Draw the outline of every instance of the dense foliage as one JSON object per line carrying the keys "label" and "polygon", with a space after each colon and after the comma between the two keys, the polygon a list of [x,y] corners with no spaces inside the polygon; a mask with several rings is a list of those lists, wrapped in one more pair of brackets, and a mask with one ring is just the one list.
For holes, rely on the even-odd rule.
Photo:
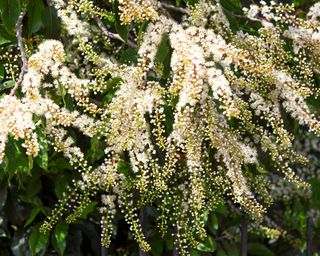
{"label": "dense foliage", "polygon": [[249,216],[249,255],[298,255],[306,250],[306,219],[313,220],[315,232],[320,229],[318,164],[320,124],[317,118],[319,110],[320,18],[320,3],[296,0],[295,5],[278,2],[247,3],[234,0],[190,0],[178,1],[132,0],[0,0],[0,91],[0,152],[1,172],[0,215],[0,255],[142,255],[147,252],[151,255],[239,255],[240,227],[242,216]]}

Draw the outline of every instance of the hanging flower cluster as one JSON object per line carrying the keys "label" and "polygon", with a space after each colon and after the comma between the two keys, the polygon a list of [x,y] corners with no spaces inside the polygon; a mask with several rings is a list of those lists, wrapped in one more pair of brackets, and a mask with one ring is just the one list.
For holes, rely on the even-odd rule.
{"label": "hanging flower cluster", "polygon": [[[66,220],[70,222],[76,219],[95,194],[102,193],[101,221],[103,246],[109,246],[112,232],[112,222],[117,211],[124,215],[137,242],[142,250],[149,251],[150,245],[138,217],[139,210],[148,205],[156,208],[159,232],[164,236],[170,227],[175,230],[175,244],[182,255],[187,255],[189,248],[197,246],[198,241],[205,238],[205,216],[224,200],[230,199],[255,219],[261,221],[270,202],[267,189],[268,179],[257,171],[263,169],[263,158],[268,158],[272,166],[271,172],[278,171],[299,187],[308,188],[307,184],[296,175],[292,167],[296,163],[305,164],[308,160],[295,152],[287,119],[308,127],[310,131],[320,135],[320,123],[310,111],[306,103],[307,97],[318,96],[319,90],[315,84],[315,74],[319,73],[320,53],[320,39],[319,4],[315,4],[304,19],[295,17],[293,6],[272,3],[251,6],[243,11],[249,19],[260,24],[258,35],[232,30],[219,2],[201,0],[194,6],[188,8],[181,22],[176,21],[164,10],[165,6],[155,1],[121,0],[118,4],[121,24],[128,24],[146,22],[147,28],[140,36],[140,42],[130,42],[138,47],[138,60],[136,65],[118,64],[116,53],[101,50],[102,43],[95,38],[100,29],[111,38],[124,42],[118,35],[107,31],[100,19],[109,18],[114,13],[94,6],[90,0],[73,1],[51,0],[65,29],[67,45],[55,40],[45,40],[28,60],[28,67],[22,82],[21,97],[5,95],[0,101],[0,161],[3,159],[8,136],[23,140],[27,155],[37,157],[40,147],[35,130],[42,123],[36,122],[35,116],[44,117],[47,136],[55,150],[62,153],[81,174],[82,180],[74,182],[73,186],[42,227],[43,232],[49,231],[59,218],[69,213]],[[77,143],[67,132],[74,128],[85,136],[99,138],[105,145],[104,163],[90,165]],[[80,77],[66,60],[65,48],[74,49],[67,53],[75,64],[83,61],[84,71]],[[110,81],[117,81],[112,98],[104,103],[98,98],[109,90]],[[160,49],[164,44],[168,44],[169,58],[168,67],[162,67]],[[55,100],[68,94],[76,104],[76,109],[71,109]],[[287,50],[288,43],[293,45],[293,52]],[[124,164],[129,172],[120,171]]]}

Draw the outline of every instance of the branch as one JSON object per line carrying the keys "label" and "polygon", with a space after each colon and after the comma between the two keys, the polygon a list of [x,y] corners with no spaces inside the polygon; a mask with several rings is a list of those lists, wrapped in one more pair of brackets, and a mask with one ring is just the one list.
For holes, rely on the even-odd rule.
{"label": "branch", "polygon": [[10,93],[10,96],[13,96],[21,84],[23,80],[24,76],[27,71],[28,66],[28,62],[23,45],[22,34],[23,23],[23,19],[26,13],[25,11],[24,11],[20,13],[20,14],[16,24],[16,35],[18,43],[18,48],[20,52],[23,65],[22,64],[21,72],[20,72],[18,80],[15,85],[12,89]]}
{"label": "branch", "polygon": [[127,44],[129,47],[134,48],[137,46],[134,42],[129,40],[126,42],[117,34],[111,32],[107,30],[103,23],[99,17],[93,16],[95,17],[93,17],[99,27],[104,35],[112,39],[114,39],[122,42]]}
{"label": "branch", "polygon": [[167,9],[171,9],[171,10],[185,14],[187,13],[185,9],[180,7],[177,7],[173,5],[166,3],[160,3],[161,6]]}

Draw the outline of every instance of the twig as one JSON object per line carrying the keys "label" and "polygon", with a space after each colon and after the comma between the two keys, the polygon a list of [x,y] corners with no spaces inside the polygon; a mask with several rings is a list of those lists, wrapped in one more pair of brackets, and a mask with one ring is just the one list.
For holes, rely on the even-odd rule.
{"label": "twig", "polygon": [[[174,241],[173,245],[174,243],[173,249],[172,256],[179,256],[179,252],[178,245],[174,242],[176,241]],[[177,226],[175,226],[173,232],[173,238],[175,239],[177,237],[179,230]]]}
{"label": "twig", "polygon": [[172,17],[169,11],[168,10],[164,8],[164,7],[161,3],[158,5],[160,12],[161,10],[161,13],[169,19],[172,19]]}
{"label": "twig", "polygon": [[108,249],[104,247],[101,247],[101,256],[108,256]]}
{"label": "twig", "polygon": [[312,256],[313,250],[313,220],[311,216],[309,216],[307,220],[307,249],[306,256]]}
{"label": "twig", "polygon": [[124,43],[127,43],[128,46],[132,48],[135,48],[137,45],[133,42],[129,40],[126,42],[117,34],[111,32],[107,30],[107,29],[104,25],[100,18],[95,16],[96,17],[93,17],[104,35],[112,39],[114,39],[120,41]]}
{"label": "twig", "polygon": [[166,3],[160,3],[161,6],[167,9],[170,9],[174,11],[186,14],[187,13],[185,9],[180,7],[177,7],[173,5]]}
{"label": "twig", "polygon": [[16,24],[16,35],[18,43],[18,47],[21,55],[22,63],[23,64],[19,76],[18,80],[15,85],[12,89],[10,93],[10,96],[13,96],[21,84],[23,80],[25,73],[27,72],[28,62],[23,45],[22,34],[23,23],[23,19],[26,13],[25,11],[24,11],[20,13],[20,14]]}
{"label": "twig", "polygon": [[246,214],[244,213],[242,217],[241,232],[241,256],[247,256],[248,246],[248,230]]}

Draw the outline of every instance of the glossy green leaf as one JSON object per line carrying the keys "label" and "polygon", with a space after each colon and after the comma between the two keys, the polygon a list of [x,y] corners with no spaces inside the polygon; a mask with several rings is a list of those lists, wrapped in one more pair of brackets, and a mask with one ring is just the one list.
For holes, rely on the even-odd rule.
{"label": "glossy green leaf", "polygon": [[248,246],[248,253],[253,256],[275,256],[275,254],[263,244],[261,243],[249,243]]}
{"label": "glossy green leaf", "polygon": [[0,63],[0,82],[2,82],[4,78],[4,74],[5,70],[4,72],[4,67],[2,63]]}
{"label": "glossy green leaf", "polygon": [[218,219],[216,215],[217,214],[211,213],[210,216],[210,225],[213,230],[217,230],[219,227]]}
{"label": "glossy green leaf", "polygon": [[85,219],[87,219],[88,215],[93,212],[95,208],[98,203],[95,201],[92,202],[85,206],[83,210],[82,211],[80,218]]}
{"label": "glossy green leaf", "polygon": [[61,176],[61,174],[57,176],[55,180],[55,193],[58,198],[61,199],[63,198],[63,194],[66,190],[69,183],[68,181],[68,177],[66,175],[62,174]]}
{"label": "glossy green leaf", "polygon": [[8,80],[10,81],[5,81],[5,82],[0,84],[0,91],[14,87],[14,86],[16,82],[13,80]]}
{"label": "glossy green leaf", "polygon": [[126,50],[122,53],[122,54],[119,61],[120,61],[121,64],[125,64],[130,65],[136,64],[138,59],[138,54],[136,50],[131,48],[130,48]]}
{"label": "glossy green leaf", "polygon": [[163,36],[162,40],[160,44],[156,55],[156,59],[161,63],[163,62],[169,53],[170,51],[169,41],[169,37],[167,33],[166,32]]}
{"label": "glossy green leaf", "polygon": [[190,255],[191,256],[201,256],[201,255],[198,251],[194,250],[191,250]]}
{"label": "glossy green leaf", "polygon": [[11,31],[11,32],[7,30],[7,29],[4,25],[0,25],[0,45],[11,42],[15,42],[17,41],[14,31]]}
{"label": "glossy green leaf", "polygon": [[11,178],[18,172],[23,172],[29,174],[30,174],[29,161],[28,157],[24,151],[24,149],[22,149],[21,142],[19,142],[19,143],[11,138],[9,138],[9,140],[6,146],[6,150],[5,152],[7,157],[5,165],[5,170],[9,175],[10,179]]}
{"label": "glossy green leaf", "polygon": [[18,19],[20,12],[20,1],[18,0],[1,0],[0,3],[1,20],[8,31],[14,31],[16,23]]}
{"label": "glossy green leaf", "polygon": [[66,240],[68,232],[68,224],[62,221],[61,221],[56,225],[52,239],[52,243],[56,251],[61,255],[63,255],[66,248]]}
{"label": "glossy green leaf", "polygon": [[39,226],[34,226],[29,237],[29,246],[33,255],[35,255],[44,250],[48,241],[49,237],[49,234],[45,234],[40,232],[39,230]]}
{"label": "glossy green leaf", "polygon": [[203,252],[213,252],[215,251],[217,247],[216,243],[212,237],[211,236],[207,236],[205,240],[205,241],[199,243],[196,249]]}
{"label": "glossy green leaf", "polygon": [[0,209],[1,211],[4,206],[6,202],[7,198],[7,192],[8,186],[5,180],[1,182],[0,187]]}
{"label": "glossy green leaf", "polygon": [[121,24],[120,18],[119,15],[118,5],[116,2],[114,6],[115,12],[115,27],[116,31],[125,42],[127,42],[128,41],[129,31],[127,26]]}
{"label": "glossy green leaf", "polygon": [[24,225],[24,228],[31,224],[36,217],[40,212],[41,211],[41,207],[35,207],[37,208],[33,208],[29,216]]}
{"label": "glossy green leaf", "polygon": [[0,34],[0,46],[10,42],[10,40],[3,38]]}
{"label": "glossy green leaf", "polygon": [[27,15],[28,19],[28,25],[27,23],[29,33],[34,33],[40,30],[44,25],[42,18],[42,15],[45,7],[42,0],[32,0],[29,5],[28,7],[28,11]]}
{"label": "glossy green leaf", "polygon": [[58,18],[57,14],[56,9],[51,6],[48,6],[44,8],[42,16],[42,20],[45,27],[44,32],[46,37],[49,38],[54,39],[58,39],[60,35],[60,31],[61,27],[60,21]]}
{"label": "glossy green leaf", "polygon": [[154,256],[161,256],[163,255],[163,251],[164,247],[163,241],[162,241],[156,237],[156,238],[151,240],[151,246],[152,250],[151,248],[152,254]]}
{"label": "glossy green leaf", "polygon": [[44,128],[40,127],[38,127],[36,131],[38,137],[38,141],[40,146],[40,151],[38,155],[35,160],[38,165],[43,169],[47,171],[48,169],[48,145],[45,130],[44,132]]}

